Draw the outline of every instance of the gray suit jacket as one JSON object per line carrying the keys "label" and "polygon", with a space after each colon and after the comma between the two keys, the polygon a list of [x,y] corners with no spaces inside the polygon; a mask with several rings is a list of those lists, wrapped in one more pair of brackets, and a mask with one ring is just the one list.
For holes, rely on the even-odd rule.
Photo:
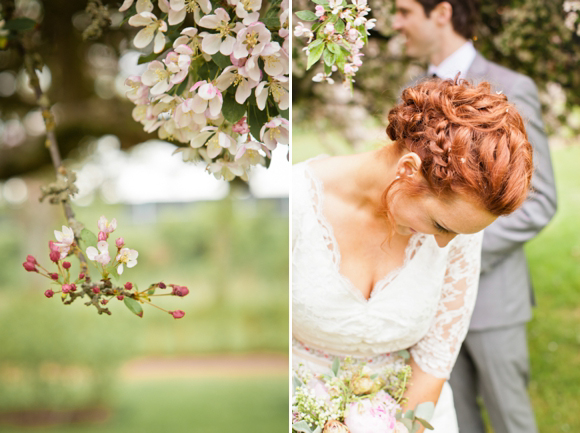
{"label": "gray suit jacket", "polygon": [[530,78],[489,61],[478,53],[465,77],[474,82],[485,80],[491,83],[495,91],[502,91],[508,98],[509,102],[514,103],[525,121],[528,138],[534,149],[534,162],[535,170],[532,180],[533,191],[522,207],[510,215],[499,218],[484,231],[480,284],[475,308],[469,330],[481,330],[523,323],[531,319],[531,307],[534,301],[529,271],[523,248],[525,242],[536,236],[555,214],[557,201],[553,171],[547,139],[543,129],[540,105],[536,87]]}

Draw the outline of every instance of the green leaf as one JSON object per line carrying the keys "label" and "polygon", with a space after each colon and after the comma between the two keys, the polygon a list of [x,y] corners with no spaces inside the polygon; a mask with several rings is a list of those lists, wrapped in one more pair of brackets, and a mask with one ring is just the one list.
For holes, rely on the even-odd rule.
{"label": "green leaf", "polygon": [[342,19],[338,19],[335,25],[335,30],[337,33],[342,34],[345,29],[345,24],[343,20]]}
{"label": "green leaf", "polygon": [[324,64],[331,67],[335,63],[337,56],[336,54],[332,53],[328,50],[324,50],[323,55]]}
{"label": "green leaf", "polygon": [[139,302],[132,298],[127,296],[124,298],[124,302],[128,309],[135,314],[140,317],[143,317],[143,310]]}
{"label": "green leaf", "polygon": [[98,241],[97,237],[94,233],[89,230],[85,228],[83,228],[81,232],[81,235],[80,240],[84,245],[84,250],[90,246],[96,247]]}
{"label": "green leaf", "polygon": [[299,11],[295,13],[297,17],[304,21],[317,21],[318,17],[313,12],[308,10],[303,10],[305,11]]}
{"label": "green leaf", "polygon": [[407,429],[408,429],[410,433],[413,429],[412,421],[406,418],[402,418],[400,422],[404,424]]}
{"label": "green leaf", "polygon": [[238,122],[244,115],[246,111],[246,106],[240,104],[235,100],[235,96],[231,93],[227,93],[223,98],[222,113],[225,119],[232,124]]}
{"label": "green leaf", "polygon": [[153,52],[151,54],[145,55],[140,56],[138,60],[138,65],[151,62],[151,61],[155,60],[158,56],[158,54]]}
{"label": "green leaf", "polygon": [[268,122],[268,118],[266,110],[262,111],[258,109],[257,105],[248,105],[248,122],[252,136],[257,140],[260,141],[260,132],[263,125]]}
{"label": "green leaf", "polygon": [[4,24],[4,29],[18,31],[28,31],[33,29],[36,25],[36,21],[25,17],[17,18],[11,20]]}
{"label": "green leaf", "polygon": [[410,355],[408,351],[406,350],[401,350],[396,353],[403,358],[403,359],[408,360],[410,359]]}
{"label": "green leaf", "polygon": [[306,421],[302,420],[292,424],[292,429],[297,432],[304,433],[312,433],[312,431]]}
{"label": "green leaf", "polygon": [[338,55],[341,52],[340,47],[339,45],[333,42],[329,42],[328,44],[327,42],[327,48],[329,51]]}
{"label": "green leaf", "polygon": [[211,56],[214,63],[220,67],[221,69],[225,69],[226,67],[231,65],[230,57],[224,55],[219,52]]}
{"label": "green leaf", "polygon": [[434,428],[429,422],[422,418],[416,417],[415,420],[422,424],[426,429],[430,430],[434,430]]}
{"label": "green leaf", "polygon": [[337,377],[338,373],[340,366],[340,361],[338,357],[336,357],[333,362],[331,368],[333,372]]}
{"label": "green leaf", "polygon": [[307,70],[311,68],[320,58],[324,52],[325,44],[321,44],[311,49],[308,57],[307,66]]}
{"label": "green leaf", "polygon": [[425,403],[418,404],[415,409],[415,417],[417,418],[421,418],[426,420],[430,420],[432,418],[434,411],[435,406],[433,402],[423,402]]}

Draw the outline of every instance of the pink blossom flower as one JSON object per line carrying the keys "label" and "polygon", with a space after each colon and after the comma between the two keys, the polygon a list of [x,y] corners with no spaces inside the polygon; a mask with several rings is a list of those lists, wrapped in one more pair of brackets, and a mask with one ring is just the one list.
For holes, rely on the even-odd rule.
{"label": "pink blossom flower", "polygon": [[129,269],[130,268],[134,267],[137,263],[138,251],[127,248],[122,248],[116,258],[116,260],[119,264],[117,268],[117,271],[120,276],[123,272],[125,264]]}
{"label": "pink blossom flower", "polygon": [[205,80],[196,82],[189,90],[192,92],[198,91],[193,95],[192,108],[195,113],[204,113],[209,107],[209,114],[212,116],[217,116],[221,111],[223,100],[222,92],[213,84]]}
{"label": "pink blossom flower", "polygon": [[217,53],[218,51],[222,54],[228,56],[232,53],[236,38],[231,35],[244,26],[240,23],[234,24],[230,24],[230,18],[224,8],[217,8],[214,14],[207,15],[200,19],[199,26],[211,29],[217,30],[219,33],[212,34],[204,32],[199,35],[203,36],[202,45],[202,50],[206,53],[212,55]]}
{"label": "pink blossom flower", "polygon": [[56,243],[52,243],[51,249],[54,251],[55,250],[60,252],[60,259],[64,259],[68,254],[71,247],[74,242],[74,233],[72,229],[66,226],[62,226],[62,232],[55,230],[54,234],[57,241]]}
{"label": "pink blossom flower", "polygon": [[262,127],[260,133],[260,138],[269,150],[274,150],[278,144],[282,144],[287,145],[289,142],[289,122],[285,118],[278,117],[271,120]]}
{"label": "pink blossom flower", "polygon": [[357,402],[351,402],[347,408],[344,420],[344,424],[350,429],[351,433],[394,433],[396,425],[396,420],[395,416],[398,406],[395,400],[384,391],[380,390],[372,399],[363,399]]}
{"label": "pink blossom flower", "polygon": [[177,319],[181,318],[185,316],[185,312],[181,310],[177,310],[173,311],[169,311],[169,315],[170,314],[176,319]]}
{"label": "pink blossom flower", "polygon": [[245,116],[233,125],[232,126],[232,131],[242,135],[246,134],[250,132],[249,127],[247,123],[247,117]]}
{"label": "pink blossom flower", "polygon": [[109,263],[111,259],[108,250],[108,245],[106,241],[99,241],[97,244],[97,248],[91,246],[86,249],[87,257],[91,260],[101,264],[101,265],[105,266]]}
{"label": "pink blossom flower", "polygon": [[255,91],[257,104],[260,111],[265,109],[268,94],[271,94],[281,110],[286,110],[289,106],[289,96],[288,77],[282,76],[283,75],[273,77],[268,81],[264,81],[258,84]]}
{"label": "pink blossom flower", "polygon": [[[175,11],[183,14],[183,18],[179,22],[183,21],[185,17],[185,12],[193,12],[195,22],[199,24],[200,16],[200,9],[205,15],[211,12],[212,8],[210,0],[170,0],[171,9]],[[174,20],[182,17],[179,14]],[[170,25],[173,25],[170,18]]]}
{"label": "pink blossom flower", "polygon": [[23,265],[24,269],[29,272],[38,272],[38,269],[37,269],[35,264],[31,262],[27,261],[23,263]]}
{"label": "pink blossom flower", "polygon": [[165,36],[164,34],[168,28],[167,24],[164,20],[158,19],[152,12],[142,12],[129,18],[129,25],[136,27],[145,27],[137,33],[133,42],[136,48],[145,48],[154,39],[154,52],[158,53],[162,52],[165,46]]}
{"label": "pink blossom flower", "polygon": [[107,234],[109,234],[116,230],[117,226],[117,222],[115,218],[113,218],[110,223],[105,216],[101,216],[98,221],[97,224],[99,230]]}
{"label": "pink blossom flower", "polygon": [[[151,12],[153,9],[153,5],[150,0],[137,0],[137,2],[136,9],[137,13],[146,12]],[[130,8],[134,2],[134,0],[124,0],[124,1],[122,5],[119,9],[120,13]]]}
{"label": "pink blossom flower", "polygon": [[267,44],[270,42],[271,38],[270,32],[262,22],[256,22],[238,31],[234,47],[233,48],[233,54],[235,58],[239,59],[248,57],[250,55],[259,55]]}
{"label": "pink blossom flower", "polygon": [[237,86],[235,97],[236,102],[243,105],[247,99],[251,94],[251,90],[258,85],[258,81],[249,77],[246,71],[245,67],[227,66],[223,71],[216,81],[216,84],[220,91],[224,91],[232,85],[232,84]]}

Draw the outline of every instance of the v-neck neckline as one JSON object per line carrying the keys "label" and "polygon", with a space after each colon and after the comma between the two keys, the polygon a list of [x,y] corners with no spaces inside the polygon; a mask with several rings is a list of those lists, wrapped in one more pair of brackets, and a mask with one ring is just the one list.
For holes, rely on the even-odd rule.
{"label": "v-neck neckline", "polygon": [[[324,214],[324,184],[318,177],[310,165],[311,161],[328,157],[328,155],[321,155],[321,156],[305,161],[305,171],[309,174],[312,185],[308,188],[308,196],[316,216],[317,223],[327,232],[327,242],[331,245],[328,249],[329,254],[333,255],[332,261],[335,266],[337,274],[341,280],[345,283],[345,287],[359,300],[368,304],[380,293],[399,276],[402,271],[416,255],[420,247],[424,244],[426,235],[421,233],[416,233],[411,236],[405,248],[403,263],[390,271],[385,275],[373,284],[368,298],[365,297],[361,289],[356,286],[349,277],[345,276],[341,271],[342,256],[338,242],[335,236],[333,227]],[[313,196],[312,187],[315,189],[315,193],[318,198],[317,203]]]}

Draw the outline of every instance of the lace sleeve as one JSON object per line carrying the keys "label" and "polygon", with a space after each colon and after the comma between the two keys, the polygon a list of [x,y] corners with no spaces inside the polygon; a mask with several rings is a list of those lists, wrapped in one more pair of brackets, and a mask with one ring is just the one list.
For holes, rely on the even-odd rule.
{"label": "lace sleeve", "polygon": [[483,232],[472,235],[461,235],[454,239],[450,248],[445,276],[440,299],[435,318],[429,329],[428,333],[415,345],[410,350],[412,357],[423,371],[436,377],[448,379],[463,341],[467,333],[476,298],[479,279],[481,256],[481,248]]}

